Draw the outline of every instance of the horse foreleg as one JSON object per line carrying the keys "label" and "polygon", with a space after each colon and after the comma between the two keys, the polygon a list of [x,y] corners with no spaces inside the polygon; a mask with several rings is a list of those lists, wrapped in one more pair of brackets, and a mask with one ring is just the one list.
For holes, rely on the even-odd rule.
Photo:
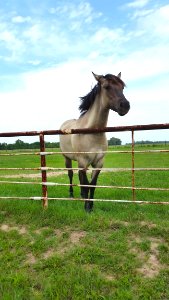
{"label": "horse foreleg", "polygon": [[[89,182],[87,177],[86,170],[79,170],[79,180],[81,185],[89,185]],[[86,187],[81,187],[81,195],[83,199],[88,199],[89,188],[88,186]],[[87,212],[91,212],[90,203],[90,201],[85,200],[85,209]]]}
{"label": "horse foreleg", "polygon": [[[94,186],[92,187],[90,187],[90,199],[94,199],[95,185],[96,187],[98,177],[100,172],[100,170],[94,170],[92,173],[92,181],[91,179],[90,185]],[[93,201],[90,201],[90,208],[92,211],[93,207]]]}
{"label": "horse foreleg", "polygon": [[[72,199],[74,197],[73,192],[72,181],[73,183],[73,170],[68,169],[68,174],[70,185],[69,190],[69,194]],[[70,159],[66,157],[65,160],[66,169],[67,168],[72,168],[72,163],[71,159]]]}

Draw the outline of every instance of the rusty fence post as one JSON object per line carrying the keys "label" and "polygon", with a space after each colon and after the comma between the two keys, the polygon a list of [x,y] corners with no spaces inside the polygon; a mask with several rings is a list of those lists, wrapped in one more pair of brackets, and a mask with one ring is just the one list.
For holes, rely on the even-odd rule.
{"label": "rusty fence post", "polygon": [[134,141],[134,130],[132,130],[132,200],[135,201],[135,196],[136,198],[135,191],[135,168],[134,170],[135,166],[135,156]]}
{"label": "rusty fence post", "polygon": [[41,160],[41,167],[42,183],[42,189],[43,203],[43,208],[47,208],[48,206],[48,200],[47,185],[44,185],[43,183],[46,183],[47,181],[47,173],[45,169],[46,167],[46,158],[45,154],[43,154],[45,151],[45,147],[44,134],[41,133],[39,136],[40,140],[40,150],[41,154],[40,152]]}

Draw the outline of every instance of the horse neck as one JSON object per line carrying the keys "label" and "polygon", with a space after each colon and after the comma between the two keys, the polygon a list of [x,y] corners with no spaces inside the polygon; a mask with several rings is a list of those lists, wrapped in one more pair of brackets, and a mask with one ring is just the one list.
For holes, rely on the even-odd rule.
{"label": "horse neck", "polygon": [[104,104],[104,100],[103,102],[102,96],[97,95],[95,100],[91,108],[89,108],[89,109],[82,118],[83,120],[83,126],[86,128],[103,128],[107,126],[108,116],[109,112],[109,108],[107,108]]}

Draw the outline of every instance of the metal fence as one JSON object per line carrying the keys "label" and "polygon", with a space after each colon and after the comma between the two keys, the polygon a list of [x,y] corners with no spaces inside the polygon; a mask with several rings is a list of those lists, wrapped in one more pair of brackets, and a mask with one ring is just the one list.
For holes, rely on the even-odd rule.
{"label": "metal fence", "polygon": [[[135,168],[135,153],[144,153],[148,152],[155,153],[160,153],[168,152],[169,154],[169,149],[161,150],[145,150],[137,151],[135,150],[134,135],[134,131],[152,130],[169,129],[169,123],[165,124],[159,124],[139,125],[131,126],[109,127],[104,128],[100,129],[72,129],[68,131],[56,130],[37,131],[17,132],[0,133],[0,137],[39,136],[40,146],[40,152],[20,153],[4,153],[0,152],[0,156],[6,156],[29,155],[40,155],[41,166],[38,168],[0,168],[0,170],[41,170],[41,182],[27,182],[0,180],[0,184],[40,184],[42,187],[42,197],[14,197],[4,196],[0,197],[0,199],[23,199],[38,200],[42,200],[44,209],[48,206],[48,200],[73,200],[70,198],[48,198],[48,186],[69,186],[69,184],[64,183],[55,183],[47,181],[47,171],[52,170],[68,170],[65,168],[50,168],[46,166],[46,155],[53,155],[60,154],[63,152],[46,152],[45,147],[45,136],[50,135],[77,134],[86,134],[105,132],[122,132],[126,131],[131,132],[131,151],[106,151],[103,153],[131,153],[131,168],[102,168],[102,170],[107,171],[131,171],[132,177],[132,183],[131,187],[119,186],[105,186],[97,185],[97,188],[109,189],[123,189],[132,190],[132,200],[123,200],[101,199],[94,199],[94,201],[119,202],[129,203],[146,204],[169,204],[169,201],[140,201],[136,200],[136,190],[169,191],[169,188],[157,188],[135,187],[135,171],[169,171],[169,168]],[[86,199],[76,198],[76,200],[83,201],[87,200],[90,201],[90,199]],[[72,184],[72,186],[76,186],[80,187],[83,185],[77,184]],[[74,170],[80,170],[77,168],[71,168]],[[93,170],[90,167],[89,170]]]}

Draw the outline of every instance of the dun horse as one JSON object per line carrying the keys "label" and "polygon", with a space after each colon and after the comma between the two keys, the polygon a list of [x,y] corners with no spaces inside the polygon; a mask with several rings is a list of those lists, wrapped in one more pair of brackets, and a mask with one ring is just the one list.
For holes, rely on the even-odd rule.
{"label": "dun horse", "polygon": [[[110,74],[104,75],[97,75],[93,73],[97,83],[91,91],[85,96],[81,98],[81,103],[79,107],[81,114],[79,118],[66,121],[61,125],[61,130],[66,131],[71,129],[90,128],[104,128],[107,124],[109,112],[110,109],[116,112],[121,116],[127,114],[130,108],[130,102],[124,97],[123,91],[125,84],[121,79],[121,72],[117,76]],[[105,133],[96,133],[92,134],[80,134],[60,135],[60,146],[65,158],[65,164],[68,169],[68,174],[70,182],[70,197],[73,197],[72,178],[73,180],[72,159],[78,162],[80,185],[88,185],[88,187],[81,187],[81,195],[83,199],[94,199],[94,194],[95,188],[100,171],[99,169],[103,166],[104,153],[103,152],[107,150],[108,145]],[[93,209],[93,201],[89,200],[85,202],[85,210],[89,212]],[[86,170],[90,165],[97,170],[92,170],[91,182],[88,181]],[[67,154],[63,152],[77,152],[75,153]],[[96,153],[79,153],[81,152],[98,152]]]}

